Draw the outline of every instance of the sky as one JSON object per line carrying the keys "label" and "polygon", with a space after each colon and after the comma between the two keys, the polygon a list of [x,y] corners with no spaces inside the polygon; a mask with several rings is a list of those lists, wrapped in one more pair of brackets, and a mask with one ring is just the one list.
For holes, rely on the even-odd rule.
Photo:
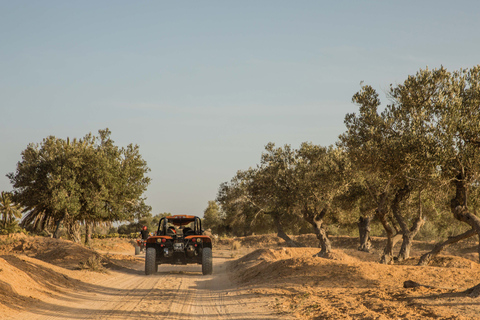
{"label": "sky", "polygon": [[31,143],[40,143],[48,136],[78,138],[108,127],[117,146],[137,144],[150,169],[151,182],[145,195],[153,213],[192,214],[202,216],[210,200],[215,200],[220,183],[228,181],[238,172],[257,165],[266,144],[273,141],[278,147],[287,144],[297,149],[303,141],[326,146],[335,143],[345,130],[344,116],[359,109],[350,100],[363,83],[373,86],[381,95],[383,104],[388,103],[384,94],[391,83],[399,84],[420,69],[445,67],[452,71],[480,64],[480,1],[429,1],[284,1],[280,0],[204,1],[62,1],[12,1],[0,0],[0,191],[11,191],[13,187],[5,174],[15,171],[23,150]]}

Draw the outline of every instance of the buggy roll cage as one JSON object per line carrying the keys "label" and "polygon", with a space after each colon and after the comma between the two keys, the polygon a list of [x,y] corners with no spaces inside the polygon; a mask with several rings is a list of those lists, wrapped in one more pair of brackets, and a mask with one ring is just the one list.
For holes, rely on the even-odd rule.
{"label": "buggy roll cage", "polygon": [[160,219],[157,231],[157,235],[167,235],[167,227],[169,222],[175,226],[182,226],[190,224],[192,222],[194,222],[194,226],[193,235],[202,235],[202,227],[201,220],[198,216],[178,215],[170,216],[164,217]]}

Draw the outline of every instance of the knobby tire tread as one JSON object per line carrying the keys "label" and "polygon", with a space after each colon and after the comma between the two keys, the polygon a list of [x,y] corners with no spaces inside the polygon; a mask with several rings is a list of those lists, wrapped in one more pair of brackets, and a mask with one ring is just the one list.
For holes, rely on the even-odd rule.
{"label": "knobby tire tread", "polygon": [[145,274],[148,275],[154,274],[157,270],[156,261],[156,249],[152,247],[150,247],[146,249],[145,263]]}
{"label": "knobby tire tread", "polygon": [[202,271],[203,275],[211,275],[213,271],[213,266],[212,249],[207,247],[203,249],[202,258]]}

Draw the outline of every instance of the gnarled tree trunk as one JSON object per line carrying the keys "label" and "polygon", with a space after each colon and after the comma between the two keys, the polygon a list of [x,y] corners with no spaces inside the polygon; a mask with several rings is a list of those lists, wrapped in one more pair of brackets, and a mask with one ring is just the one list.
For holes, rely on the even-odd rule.
{"label": "gnarled tree trunk", "polygon": [[388,221],[386,204],[387,198],[387,193],[381,194],[378,202],[378,206],[375,214],[376,216],[383,226],[387,236],[387,241],[381,258],[380,263],[387,264],[393,264],[394,259],[393,254],[393,249],[397,242],[401,239],[401,235],[399,234],[392,221]]}
{"label": "gnarled tree trunk", "polygon": [[[473,213],[468,210],[467,203],[467,191],[463,177],[460,173],[455,182],[456,192],[455,198],[451,199],[451,211],[456,219],[466,223],[472,227],[480,238],[480,218]],[[479,262],[480,260],[480,244],[477,249],[477,251],[479,254]]]}
{"label": "gnarled tree trunk", "polygon": [[470,229],[470,230],[462,234],[453,237],[449,237],[446,241],[439,243],[437,243],[431,251],[422,255],[420,259],[419,260],[418,265],[423,266],[428,265],[432,258],[439,254],[443,249],[449,245],[471,237],[475,235],[476,235],[476,231],[474,229]]}
{"label": "gnarled tree trunk", "polygon": [[67,216],[64,220],[64,225],[66,229],[68,235],[70,239],[76,243],[80,243],[81,241],[80,228],[80,223],[76,221],[75,221]]}
{"label": "gnarled tree trunk", "polygon": [[328,238],[326,230],[324,226],[324,218],[327,211],[325,207],[320,213],[316,210],[312,211],[305,207],[303,211],[303,215],[305,220],[311,224],[313,228],[319,242],[319,246],[321,249],[321,251],[315,255],[323,258],[326,255],[331,252],[331,243]]}
{"label": "gnarled tree trunk", "polygon": [[420,216],[415,220],[413,225],[407,232],[403,232],[402,236],[403,240],[398,256],[398,261],[402,261],[410,258],[410,251],[413,243],[413,239],[416,235],[425,222],[424,218]]}
{"label": "gnarled tree trunk", "polygon": [[396,244],[402,239],[402,235],[398,233],[394,234],[393,233],[393,232],[388,231],[387,234],[387,242],[384,249],[380,262],[380,263],[385,264],[392,264],[394,263],[394,259],[393,250]]}
{"label": "gnarled tree trunk", "polygon": [[402,239],[402,235],[399,233],[392,220],[387,219],[386,214],[380,216],[376,215],[382,224],[387,234],[387,241],[381,258],[380,263],[387,264],[394,264],[394,259],[393,250],[396,244]]}
{"label": "gnarled tree trunk", "polygon": [[400,213],[400,203],[406,199],[409,195],[411,190],[407,184],[405,187],[399,190],[396,195],[392,204],[392,211],[395,218],[401,229],[402,236],[403,240],[397,259],[401,261],[408,259],[410,256],[410,251],[413,243],[413,239],[416,235],[425,222],[422,212],[421,207],[420,196],[419,199],[419,215],[415,220],[411,228],[408,228],[407,224],[404,219]]}
{"label": "gnarled tree trunk", "polygon": [[[451,201],[450,205],[451,211],[456,219],[460,221],[464,222],[470,225],[475,232],[476,232],[480,240],[480,218],[468,210],[467,203],[467,190],[465,177],[462,171],[457,176],[454,182],[456,189],[456,195]],[[476,297],[480,295],[480,283],[472,288],[470,294],[472,297]],[[480,243],[477,248],[478,256],[480,262]]]}
{"label": "gnarled tree trunk", "polygon": [[359,230],[359,237],[360,245],[358,248],[359,251],[362,251],[369,252],[371,248],[371,240],[370,235],[371,229],[370,225],[371,221],[371,217],[365,216],[361,216],[358,223],[357,223]]}
{"label": "gnarled tree trunk", "polygon": [[302,247],[303,245],[293,240],[284,232],[283,227],[281,224],[280,218],[279,215],[275,214],[273,214],[273,218],[277,231],[277,236],[285,241],[289,247]]}

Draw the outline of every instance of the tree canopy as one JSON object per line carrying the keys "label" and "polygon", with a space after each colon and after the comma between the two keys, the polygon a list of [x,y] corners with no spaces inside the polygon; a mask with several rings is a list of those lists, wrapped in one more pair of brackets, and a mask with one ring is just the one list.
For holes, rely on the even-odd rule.
{"label": "tree canopy", "polygon": [[46,138],[39,144],[29,144],[22,154],[22,161],[18,162],[16,172],[7,175],[13,185],[15,200],[25,208],[26,215],[21,223],[25,226],[31,225],[38,229],[57,228],[62,222],[74,240],[79,241],[78,232],[79,223],[83,223],[87,226],[96,223],[130,220],[141,217],[151,210],[145,203],[143,195],[150,181],[146,175],[149,171],[146,162],[140,155],[138,145],[128,145],[125,149],[116,146],[110,136],[111,132],[106,129],[100,131],[98,136],[88,134],[81,139],[65,140],[50,136]]}
{"label": "tree canopy", "polygon": [[453,222],[444,209],[449,208],[451,216],[473,230],[460,235],[458,239],[475,234],[480,235],[480,219],[475,213],[480,205],[480,65],[472,68],[449,72],[444,68],[420,70],[400,84],[391,86],[387,93],[388,105],[382,106],[377,90],[368,85],[362,86],[360,91],[353,95],[352,101],[359,107],[358,112],[347,114],[345,118],[346,132],[341,135],[335,146],[326,147],[305,143],[297,150],[288,145],[277,149],[273,143],[268,143],[257,167],[246,171],[239,171],[232,181],[221,186],[217,199],[222,210],[235,216],[249,215],[255,217],[261,212],[270,216],[278,234],[288,241],[287,236],[282,234],[281,228],[289,223],[301,224],[298,217],[302,217],[313,226],[319,238],[322,251],[328,251],[328,239],[324,234],[325,218],[330,217],[329,222],[352,221],[352,217],[367,222],[374,216],[381,224],[388,239],[382,260],[387,264],[393,262],[393,247],[397,241],[403,240],[398,260],[408,258],[412,240],[427,221],[438,223],[437,231]]}

